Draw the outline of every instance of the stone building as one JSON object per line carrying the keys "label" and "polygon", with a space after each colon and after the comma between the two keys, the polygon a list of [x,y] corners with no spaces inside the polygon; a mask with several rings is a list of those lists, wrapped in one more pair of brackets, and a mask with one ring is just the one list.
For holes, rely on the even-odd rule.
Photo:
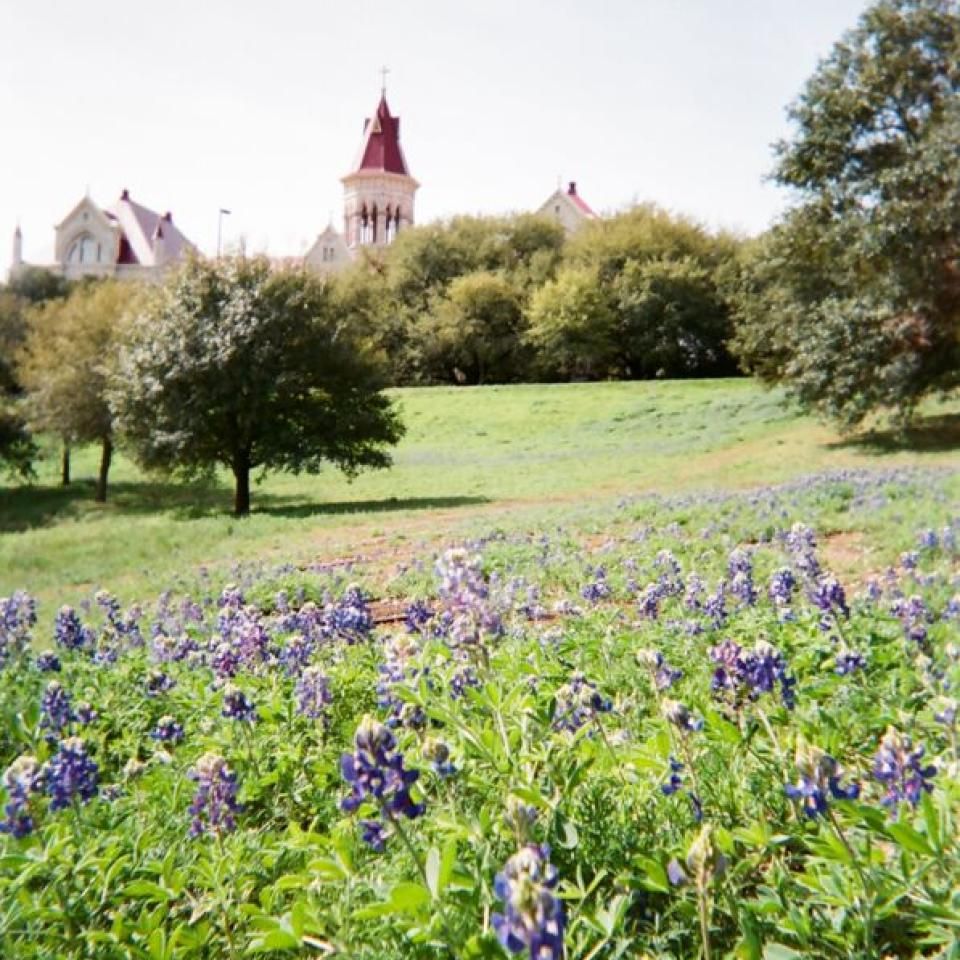
{"label": "stone building", "polygon": [[361,145],[351,171],[341,179],[344,189],[344,234],[339,234],[331,224],[319,236],[304,258],[307,265],[321,272],[333,272],[351,262],[362,247],[382,247],[391,243],[399,232],[415,224],[414,201],[419,184],[410,174],[400,142],[400,118],[391,114],[384,90],[373,117],[365,120]]}
{"label": "stone building", "polygon": [[597,219],[597,215],[578,193],[576,182],[570,181],[565,191],[558,186],[557,190],[535,211],[538,215],[552,219],[561,224],[568,235],[574,232],[590,220]]}
{"label": "stone building", "polygon": [[[159,214],[132,199],[125,188],[112,208],[101,208],[88,196],[84,197],[55,228],[55,263],[40,265],[72,279],[88,276],[143,280],[158,279],[169,266],[181,260],[194,246],[175,225],[171,213]],[[18,225],[14,235],[11,276],[26,265],[22,257],[22,232]]]}

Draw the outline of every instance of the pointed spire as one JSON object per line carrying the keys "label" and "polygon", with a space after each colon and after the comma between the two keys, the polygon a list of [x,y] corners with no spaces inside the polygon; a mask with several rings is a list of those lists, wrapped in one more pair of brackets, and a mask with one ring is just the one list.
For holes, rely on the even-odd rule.
{"label": "pointed spire", "polygon": [[388,106],[384,89],[373,117],[366,121],[364,129],[364,137],[353,172],[368,171],[376,171],[393,173],[410,176],[400,144],[399,129],[399,118],[392,115]]}

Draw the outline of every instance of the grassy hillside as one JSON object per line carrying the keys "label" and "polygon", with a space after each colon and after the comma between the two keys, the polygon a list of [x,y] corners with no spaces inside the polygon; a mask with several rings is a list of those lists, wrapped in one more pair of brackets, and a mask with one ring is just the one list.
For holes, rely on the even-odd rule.
{"label": "grassy hillside", "polygon": [[378,548],[384,541],[442,535],[510,516],[514,522],[580,501],[600,502],[641,491],[754,485],[839,466],[958,463],[948,426],[928,434],[920,450],[889,450],[881,443],[844,444],[828,429],[783,407],[782,397],[745,380],[463,388],[404,389],[395,392],[408,429],[391,470],[364,475],[350,485],[334,470],[315,477],[272,475],[253,489],[254,516],[240,523],[229,516],[231,489],[226,475],[210,486],[188,487],[144,476],[124,457],[117,457],[110,502],[100,507],[91,501],[97,451],[78,451],[74,461],[75,485],[59,488],[55,450],[41,468],[40,481],[31,488],[0,487],[0,595],[24,586],[42,598],[69,602],[104,584],[126,597],[153,593],[177,574],[202,564],[225,565],[251,557],[296,562]]}

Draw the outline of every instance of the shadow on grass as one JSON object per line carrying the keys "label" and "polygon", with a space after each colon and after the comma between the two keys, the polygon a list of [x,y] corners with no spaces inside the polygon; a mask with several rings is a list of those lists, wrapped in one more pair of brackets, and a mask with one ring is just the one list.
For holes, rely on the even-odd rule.
{"label": "shadow on grass", "polygon": [[829,443],[831,448],[855,448],[864,452],[879,455],[896,452],[922,452],[933,453],[960,450],[960,414],[953,413],[925,417],[917,421],[909,430],[901,431],[894,429],[872,430]]}
{"label": "shadow on grass", "polygon": [[392,497],[380,500],[329,502],[311,502],[293,501],[286,503],[280,502],[284,498],[264,497],[253,499],[253,513],[289,518],[306,518],[314,516],[361,513],[379,513],[412,510],[426,510],[461,507],[489,503],[489,498],[480,496],[417,497],[401,498]]}
{"label": "shadow on grass", "polygon": [[[176,521],[229,515],[232,505],[232,489],[227,485],[214,482],[183,484],[168,482],[118,482],[110,484],[107,505],[95,504],[93,481],[79,480],[67,487],[27,486],[0,489],[0,533],[11,533],[48,526],[64,520],[99,515],[114,517],[147,515],[160,512],[171,513]],[[284,497],[253,492],[253,514],[292,518],[342,514],[450,508],[488,503],[486,497],[464,496],[421,498],[388,498],[380,500],[329,502],[309,502],[300,497]]]}

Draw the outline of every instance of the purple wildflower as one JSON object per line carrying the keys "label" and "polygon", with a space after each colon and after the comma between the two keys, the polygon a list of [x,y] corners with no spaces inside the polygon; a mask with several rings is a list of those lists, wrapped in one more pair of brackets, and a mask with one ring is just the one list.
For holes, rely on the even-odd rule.
{"label": "purple wildflower", "polygon": [[700,731],[703,727],[704,722],[702,717],[694,716],[686,705],[679,701],[670,699],[663,699],[661,706],[662,714],[667,721],[683,733],[696,732]]}
{"label": "purple wildflower", "polygon": [[70,806],[75,797],[85,803],[97,794],[99,773],[97,765],[88,755],[84,741],[78,737],[69,737],[59,743],[57,752],[44,768],[44,779],[46,791],[51,798],[50,809],[54,811]]}
{"label": "purple wildflower", "polygon": [[797,749],[796,766],[800,775],[796,783],[785,785],[785,792],[788,797],[801,802],[804,813],[809,817],[814,818],[826,814],[830,798],[851,800],[859,797],[860,787],[856,784],[844,787],[840,782],[843,775],[839,764],[829,755],[817,747],[802,745]]}
{"label": "purple wildflower", "polygon": [[890,726],[882,739],[874,759],[873,774],[876,779],[887,786],[887,791],[881,803],[895,810],[901,801],[906,800],[915,807],[924,792],[930,792],[933,788],[929,781],[937,774],[937,767],[932,764],[923,764],[925,749],[922,745],[914,748],[911,739]]}
{"label": "purple wildflower", "polygon": [[61,663],[55,652],[51,650],[46,650],[37,655],[36,662],[37,669],[42,672],[61,672]]}
{"label": "purple wildflower", "polygon": [[26,652],[30,644],[32,627],[36,624],[36,601],[24,591],[16,591],[12,596],[0,598],[0,668],[4,667],[8,662]]}
{"label": "purple wildflower", "polygon": [[237,777],[220,755],[209,752],[199,758],[195,768],[187,775],[198,783],[197,790],[189,810],[193,818],[189,834],[195,837],[207,832],[216,835],[235,829],[235,815],[241,808],[237,800]]}
{"label": "purple wildflower", "polygon": [[83,625],[78,615],[74,609],[66,605],[61,607],[55,618],[54,630],[55,644],[69,650],[89,649],[94,645],[94,635],[92,629]]}
{"label": "purple wildflower", "polygon": [[31,833],[34,827],[34,821],[29,806],[31,796],[43,788],[43,777],[40,765],[34,756],[22,755],[5,770],[2,781],[7,794],[7,802],[4,808],[4,819],[0,821],[0,833],[7,833],[16,838],[21,838]]}
{"label": "purple wildflower", "polygon": [[867,664],[866,656],[861,652],[845,648],[836,653],[834,672],[839,675],[848,675],[856,672],[865,669]]}
{"label": "purple wildflower", "polygon": [[570,682],[561,686],[557,692],[554,715],[554,728],[574,732],[600,713],[612,711],[612,702],[600,694],[595,683],[587,680],[583,674],[578,672],[572,675]]}
{"label": "purple wildflower", "polygon": [[825,614],[831,614],[836,617],[842,616],[849,619],[850,612],[846,599],[845,590],[837,578],[831,575],[827,575],[820,578],[809,591],[809,596],[812,603]]}
{"label": "purple wildflower", "polygon": [[154,668],[148,671],[144,682],[145,692],[148,697],[156,697],[169,691],[176,685],[176,681],[162,670]]}
{"label": "purple wildflower", "polygon": [[73,718],[73,713],[69,694],[58,681],[53,680],[48,683],[41,700],[41,727],[49,731],[49,737],[57,736]]}
{"label": "purple wildflower", "polygon": [[222,716],[242,722],[255,723],[258,719],[255,706],[241,689],[233,684],[226,684],[223,689],[223,699]]}
{"label": "purple wildflower", "polygon": [[606,579],[606,571],[604,567],[598,565],[593,574],[593,579],[582,587],[580,592],[582,599],[595,604],[610,597],[611,591]]}
{"label": "purple wildflower", "polygon": [[491,921],[501,945],[512,954],[526,953],[531,960],[561,960],[564,952],[564,932],[566,920],[563,905],[554,892],[559,880],[558,870],[549,862],[550,848],[545,845],[528,844],[510,858],[495,878],[494,887],[495,893],[504,904],[504,913],[493,913]]}
{"label": "purple wildflower", "polygon": [[184,738],[184,727],[172,715],[164,715],[158,721],[150,736],[154,739],[161,743],[174,745],[180,743]]}
{"label": "purple wildflower", "polygon": [[419,777],[418,771],[405,769],[403,756],[396,748],[396,738],[385,725],[368,716],[362,720],[355,734],[355,752],[341,756],[341,770],[343,777],[350,787],[350,793],[341,800],[341,810],[353,812],[366,802],[372,802],[387,820],[399,815],[414,819],[423,814],[426,807],[413,801],[409,790]]}
{"label": "purple wildflower", "polygon": [[297,710],[300,714],[311,719],[317,719],[325,715],[327,707],[331,704],[333,699],[328,679],[319,666],[312,666],[306,668],[296,684]]}

